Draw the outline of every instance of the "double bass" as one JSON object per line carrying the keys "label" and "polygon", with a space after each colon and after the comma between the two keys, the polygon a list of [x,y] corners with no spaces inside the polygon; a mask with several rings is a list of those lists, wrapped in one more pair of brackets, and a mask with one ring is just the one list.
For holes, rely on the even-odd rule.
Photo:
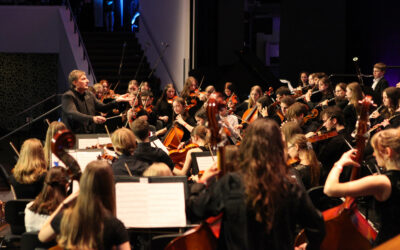
{"label": "double bass", "polygon": [[[320,249],[338,250],[341,249],[371,249],[372,247],[371,243],[375,240],[377,233],[373,227],[368,222],[358,210],[354,198],[347,196],[343,204],[340,205],[327,210],[322,213],[325,223],[326,235],[321,245]],[[357,150],[356,161],[361,163],[366,143],[366,137],[364,136],[368,129],[368,113],[369,109],[372,104],[372,100],[371,96],[366,96],[362,102],[361,107],[362,107],[358,124],[359,124],[356,137],[356,144]],[[359,167],[353,167],[350,180],[354,180],[358,178],[359,172]],[[295,246],[300,245],[304,239],[304,235],[300,235],[296,241]]]}

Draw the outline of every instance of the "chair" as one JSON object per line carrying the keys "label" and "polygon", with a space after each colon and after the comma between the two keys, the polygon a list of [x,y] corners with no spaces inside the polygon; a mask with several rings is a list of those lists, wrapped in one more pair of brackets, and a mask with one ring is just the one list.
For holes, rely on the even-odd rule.
{"label": "chair", "polygon": [[15,200],[11,200],[5,203],[5,218],[6,222],[10,225],[11,231],[12,234],[16,235],[20,235],[25,232],[24,215],[25,217],[24,211],[27,204],[33,200],[30,199],[19,199]]}
{"label": "chair", "polygon": [[25,250],[42,249],[47,249],[56,245],[58,244],[54,241],[46,243],[42,243],[38,238],[38,233],[36,232],[26,232],[22,234],[21,241],[21,250]]}
{"label": "chair", "polygon": [[343,202],[340,198],[327,196],[323,191],[324,187],[322,186],[318,186],[316,187],[310,188],[307,192],[311,200],[315,207],[321,211],[324,211],[331,208],[339,205],[343,203]]}

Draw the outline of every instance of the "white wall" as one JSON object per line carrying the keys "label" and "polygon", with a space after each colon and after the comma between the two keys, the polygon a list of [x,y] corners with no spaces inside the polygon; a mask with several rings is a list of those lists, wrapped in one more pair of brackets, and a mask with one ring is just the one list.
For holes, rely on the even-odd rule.
{"label": "white wall", "polygon": [[[11,53],[54,53],[59,54],[58,77],[58,85],[61,92],[68,88],[67,75],[74,69],[80,69],[88,72],[87,62],[83,60],[83,50],[78,44],[78,34],[73,32],[73,22],[70,21],[69,14],[69,10],[62,6],[0,6],[0,52]],[[89,75],[89,78],[93,84],[93,76]]]}
{"label": "white wall", "polygon": [[[137,35],[143,49],[146,42],[150,42],[150,47],[146,50],[146,55],[152,69],[155,65],[158,57],[157,49],[160,53],[163,48],[161,42],[170,44],[164,55],[163,60],[158,66],[154,74],[161,79],[162,86],[169,83],[174,82],[179,91],[182,90],[184,80],[188,74],[189,67],[190,33],[190,0],[148,0],[140,2],[140,10],[141,16],[140,29]],[[142,21],[145,21],[150,31],[151,35],[147,31]],[[153,37],[155,43],[153,44],[150,37]],[[186,62],[186,67],[184,70],[184,59]],[[169,76],[168,71],[170,72],[171,76]]]}

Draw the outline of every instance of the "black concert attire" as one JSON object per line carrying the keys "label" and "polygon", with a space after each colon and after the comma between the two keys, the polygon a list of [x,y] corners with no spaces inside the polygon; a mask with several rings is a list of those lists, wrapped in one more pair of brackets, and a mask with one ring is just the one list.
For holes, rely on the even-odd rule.
{"label": "black concert attire", "polygon": [[345,98],[337,98],[336,96],[335,101],[335,106],[339,107],[342,110],[342,112],[348,103],[348,100]]}
{"label": "black concert attire", "polygon": [[[382,94],[384,90],[388,87],[389,87],[389,82],[388,84],[387,80],[383,77],[379,79],[374,79],[371,87],[373,91],[373,96],[374,104],[375,102],[378,106],[381,105],[382,101]],[[377,82],[374,87],[375,80]]]}
{"label": "black concert attire", "polygon": [[[192,96],[188,95],[190,96],[185,97],[184,99],[186,103],[186,105],[195,105],[189,109],[188,112],[191,117],[194,117],[197,111],[203,107],[204,102],[199,100],[198,96]],[[193,95],[194,92],[191,92],[192,94]]]}
{"label": "black concert attire", "polygon": [[309,242],[306,249],[319,249],[320,244],[324,238],[325,230],[324,222],[319,211],[315,209],[305,190],[297,184],[292,183],[288,183],[290,188],[287,193],[282,193],[283,198],[281,203],[275,212],[272,229],[267,233],[266,225],[256,221],[254,210],[246,204],[246,196],[242,178],[239,173],[228,173],[219,180],[207,188],[203,184],[197,183],[192,185],[191,190],[191,194],[188,203],[188,215],[191,220],[201,219],[205,219],[211,216],[215,216],[223,212],[220,235],[218,242],[218,249],[237,249],[243,250],[250,249],[254,250],[263,249],[293,249],[296,232],[296,224],[300,224],[305,230]]}
{"label": "black concert attire", "polygon": [[358,118],[357,112],[355,106],[352,104],[347,104],[343,110],[343,113],[345,121],[345,126],[348,132],[351,133],[355,130],[356,123]]}
{"label": "black concert attire", "polygon": [[[330,171],[333,166],[341,157],[343,153],[347,152],[350,148],[346,141],[347,140],[351,145],[352,139],[350,135],[346,129],[341,129],[343,130],[338,131],[338,135],[334,137],[318,142],[318,149],[316,153],[318,159],[322,164],[322,169],[321,174],[323,182],[324,183]],[[343,171],[344,174],[347,171]]]}
{"label": "black concert attire", "polygon": [[[106,215],[103,221],[103,231],[102,242],[97,242],[98,248],[100,250],[113,249],[113,246],[117,246],[129,241],[129,236],[127,231],[124,225],[120,220],[115,217],[111,215]],[[64,213],[61,212],[55,216],[51,222],[51,227],[58,236],[60,233],[61,221]],[[98,224],[92,226],[99,226],[99,222]]]}
{"label": "black concert attire", "polygon": [[173,113],[172,102],[170,105],[167,100],[163,99],[160,99],[162,100],[158,101],[155,107],[155,110],[158,116],[168,116],[168,122],[166,123],[163,122],[164,127],[168,126],[172,123],[173,115],[174,111]]}
{"label": "black concert attire", "polygon": [[236,114],[241,117],[242,117],[245,112],[248,108],[248,102],[247,100],[241,103],[237,104],[235,114]]}
{"label": "black concert attire", "polygon": [[82,94],[73,89],[71,89],[63,94],[62,99],[62,121],[66,126],[69,129],[75,134],[84,133],[82,134],[92,133],[96,133],[96,125],[93,121],[93,116],[96,116],[97,111],[105,112],[112,108],[116,108],[118,105],[116,101],[113,101],[107,104],[104,104],[99,101],[92,92],[86,91]]}
{"label": "black concert attire", "polygon": [[390,125],[387,126],[390,128],[398,128],[400,125],[400,112],[395,112],[393,116],[391,117],[389,123],[390,121]]}
{"label": "black concert attire", "polygon": [[126,168],[125,164],[127,164],[130,171],[133,176],[142,176],[143,172],[148,169],[151,164],[151,163],[139,160],[138,158],[132,155],[128,155],[122,154],[116,161],[112,163],[112,168],[114,176],[123,175],[128,175],[129,177],[129,173]]}
{"label": "black concert attire", "polygon": [[[307,190],[315,186],[316,185],[312,185],[311,182],[311,168],[309,165],[305,165],[300,163],[293,165],[294,169],[298,172],[299,177],[300,177],[305,188]],[[322,165],[319,163],[318,167],[320,168],[320,174],[322,171]],[[318,178],[318,183],[316,186],[318,186],[320,178]]]}
{"label": "black concert attire", "polygon": [[168,154],[163,151],[162,149],[153,147],[150,144],[150,142],[140,142],[142,143],[138,143],[137,147],[134,152],[133,156],[143,162],[148,162],[150,166],[153,162],[161,162],[166,164],[172,171],[174,167],[174,164]]}
{"label": "black concert attire", "polygon": [[25,184],[17,182],[17,181],[13,175],[9,175],[9,182],[14,189],[15,193],[17,199],[35,199],[36,197],[41,191],[43,187],[44,181],[46,176],[46,172],[40,176],[38,178],[35,182],[29,184]]}
{"label": "black concert attire", "polygon": [[329,90],[325,93],[317,93],[311,96],[311,101],[309,102],[307,102],[308,107],[311,109],[315,108],[317,105],[326,100],[328,100],[334,98],[334,94],[330,91]]}
{"label": "black concert attire", "polygon": [[396,170],[390,170],[384,173],[389,179],[391,183],[391,192],[390,196],[386,201],[380,202],[378,201],[376,202],[378,214],[380,214],[381,226],[377,237],[373,245],[378,245],[400,234],[400,198],[400,171]]}

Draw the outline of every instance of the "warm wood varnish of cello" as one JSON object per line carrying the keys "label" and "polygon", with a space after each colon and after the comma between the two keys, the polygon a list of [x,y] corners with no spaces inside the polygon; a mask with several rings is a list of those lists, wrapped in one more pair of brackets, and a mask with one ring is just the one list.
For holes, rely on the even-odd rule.
{"label": "warm wood varnish of cello", "polygon": [[188,231],[183,235],[176,238],[169,243],[165,249],[166,250],[217,250],[217,240],[209,227],[206,223],[202,223],[202,224],[193,229]]}

